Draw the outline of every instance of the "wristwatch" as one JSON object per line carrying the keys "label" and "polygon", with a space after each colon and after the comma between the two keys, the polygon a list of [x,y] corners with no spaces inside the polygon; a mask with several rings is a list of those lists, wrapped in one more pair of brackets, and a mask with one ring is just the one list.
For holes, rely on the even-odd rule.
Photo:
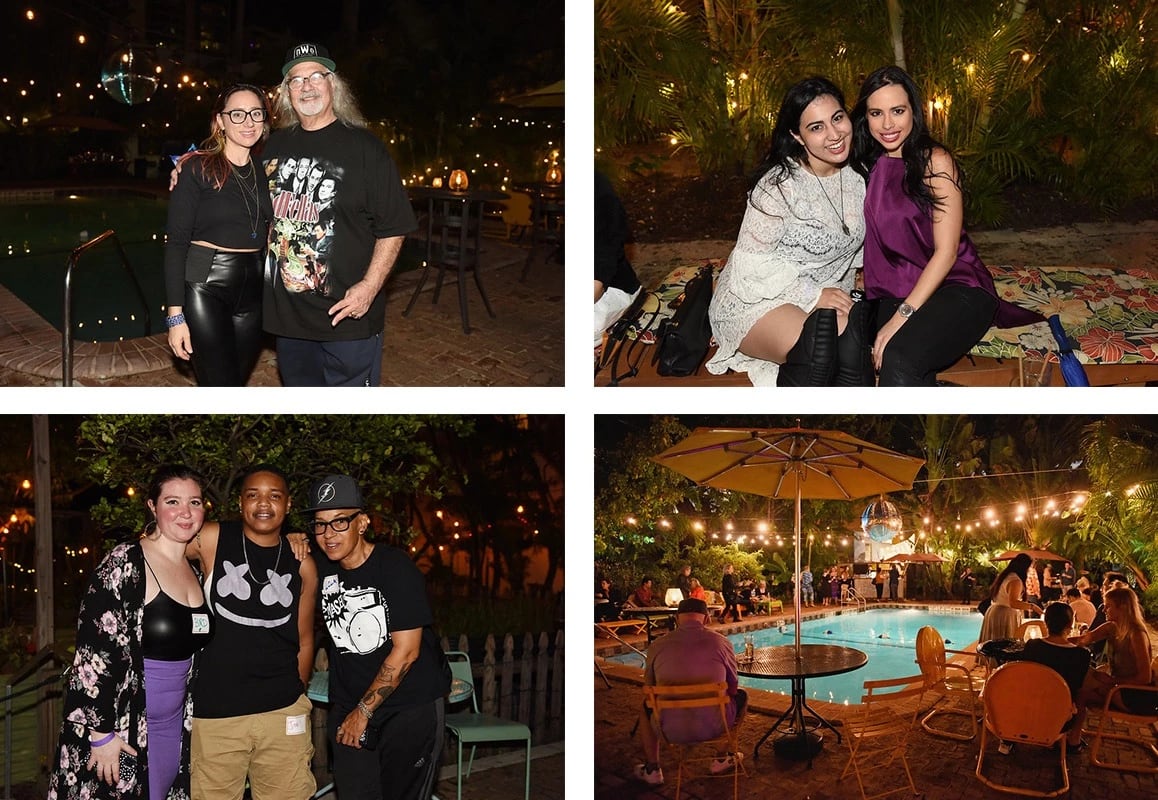
{"label": "wristwatch", "polygon": [[903,302],[897,309],[897,313],[903,318],[908,318],[912,316],[916,309],[907,302]]}

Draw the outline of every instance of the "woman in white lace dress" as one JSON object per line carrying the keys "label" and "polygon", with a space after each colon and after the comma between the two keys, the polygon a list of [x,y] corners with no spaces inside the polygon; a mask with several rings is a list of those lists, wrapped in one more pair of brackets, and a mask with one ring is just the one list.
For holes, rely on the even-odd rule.
{"label": "woman in white lace dress", "polygon": [[779,111],[769,152],[757,173],[737,242],[716,286],[709,315],[718,350],[706,367],[717,375],[730,369],[747,374],[754,385],[873,385],[874,378],[864,324],[869,316],[851,296],[865,232],[863,209],[865,186],[863,179],[846,166],[851,149],[852,129],[840,90],[825,78],[809,78],[789,88]]}

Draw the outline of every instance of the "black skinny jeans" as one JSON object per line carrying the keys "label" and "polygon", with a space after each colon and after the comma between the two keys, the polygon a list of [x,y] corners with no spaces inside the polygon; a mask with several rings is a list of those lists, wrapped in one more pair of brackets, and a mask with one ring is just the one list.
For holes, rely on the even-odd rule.
{"label": "black skinny jeans", "polygon": [[207,280],[202,283],[186,282],[184,312],[190,333],[193,366],[199,386],[244,386],[255,365],[261,347],[262,325],[262,281],[261,254],[216,251]]}
{"label": "black skinny jeans", "polygon": [[[944,283],[902,326],[886,345],[878,382],[878,386],[935,386],[938,372],[952,365],[973,347],[990,327],[997,309],[997,299],[982,289]],[[883,327],[895,313],[904,299],[882,298],[878,302],[876,329]]]}

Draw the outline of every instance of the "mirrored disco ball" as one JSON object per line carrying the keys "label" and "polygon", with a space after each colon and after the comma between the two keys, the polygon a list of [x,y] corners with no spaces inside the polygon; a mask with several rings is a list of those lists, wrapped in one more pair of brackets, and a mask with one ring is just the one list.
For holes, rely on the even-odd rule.
{"label": "mirrored disco ball", "polygon": [[862,530],[865,537],[879,543],[893,543],[903,538],[902,533],[903,524],[900,513],[895,505],[889,501],[882,498],[869,504],[862,515]]}
{"label": "mirrored disco ball", "polygon": [[145,53],[130,46],[115,52],[107,61],[102,71],[101,82],[106,92],[116,101],[129,105],[141,103],[148,99],[155,91],[158,85],[158,79],[152,59]]}

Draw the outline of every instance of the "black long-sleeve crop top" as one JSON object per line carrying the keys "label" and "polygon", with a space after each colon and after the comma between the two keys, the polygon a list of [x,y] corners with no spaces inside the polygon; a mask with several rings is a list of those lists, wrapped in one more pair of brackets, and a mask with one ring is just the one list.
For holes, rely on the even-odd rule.
{"label": "black long-sleeve crop top", "polygon": [[[221,247],[237,250],[262,249],[268,237],[268,226],[273,216],[268,183],[261,166],[251,160],[246,167],[233,168],[219,191],[204,176],[200,161],[194,157],[185,163],[169,201],[164,265],[167,305],[184,305],[186,259],[191,241],[206,241]],[[256,186],[256,204],[251,196]]]}

